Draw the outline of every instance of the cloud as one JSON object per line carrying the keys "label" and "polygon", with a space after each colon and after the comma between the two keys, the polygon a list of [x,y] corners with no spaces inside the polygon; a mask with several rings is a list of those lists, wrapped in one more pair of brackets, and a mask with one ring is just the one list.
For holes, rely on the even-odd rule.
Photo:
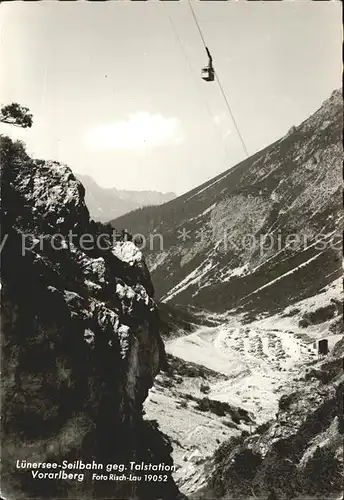
{"label": "cloud", "polygon": [[232,132],[230,127],[228,127],[228,117],[225,113],[221,113],[214,116],[214,122],[216,126],[217,127],[218,127],[222,134],[222,138],[223,140],[227,138]]}
{"label": "cloud", "polygon": [[225,118],[225,117],[224,113],[220,113],[222,114],[216,114],[213,119],[214,119],[214,121],[216,125],[220,125],[224,122]]}
{"label": "cloud", "polygon": [[147,112],[138,112],[129,116],[128,120],[118,122],[98,125],[88,133],[86,139],[91,148],[104,150],[115,149],[133,149],[148,148],[180,144],[183,140],[182,128],[180,122],[177,118],[166,118],[159,114],[151,114]]}

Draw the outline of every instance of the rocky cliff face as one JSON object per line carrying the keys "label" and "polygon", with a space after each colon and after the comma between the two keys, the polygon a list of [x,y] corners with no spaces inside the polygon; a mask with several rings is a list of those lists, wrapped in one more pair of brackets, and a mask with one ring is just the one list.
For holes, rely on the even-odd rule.
{"label": "rocky cliff face", "polygon": [[157,205],[168,202],[177,196],[172,192],[164,193],[153,191],[139,191],[119,190],[115,188],[104,188],[98,185],[90,176],[84,175],[77,175],[77,178],[81,181],[85,188],[85,200],[90,213],[91,217],[97,220],[106,222],[114,218],[136,209],[139,207]]}
{"label": "rocky cliff face", "polygon": [[329,358],[299,371],[298,376],[291,379],[286,393],[280,398],[278,410],[275,418],[257,427],[251,435],[244,433],[223,443],[214,454],[208,485],[193,498],[202,499],[214,498],[225,499],[229,493],[235,498],[294,499],[304,498],[337,500],[343,497],[342,487],[343,465],[343,390],[344,386],[342,350],[338,344]]}
{"label": "rocky cliff face", "polygon": [[[159,483],[120,481],[91,481],[91,473],[83,481],[41,480],[33,479],[31,471],[17,468],[16,461],[42,462],[83,461],[103,464],[137,462],[171,464],[169,441],[152,422],[142,420],[142,404],[165,358],[163,344],[159,335],[157,315],[150,278],[141,253],[132,242],[114,241],[111,245],[99,244],[102,226],[90,222],[84,199],[84,188],[67,167],[58,163],[33,160],[28,157],[23,146],[1,136],[2,180],[2,358],[3,393],[2,402],[2,490],[7,499],[50,498],[176,499],[179,493],[169,473],[167,482]],[[144,472],[134,472],[140,477]]]}

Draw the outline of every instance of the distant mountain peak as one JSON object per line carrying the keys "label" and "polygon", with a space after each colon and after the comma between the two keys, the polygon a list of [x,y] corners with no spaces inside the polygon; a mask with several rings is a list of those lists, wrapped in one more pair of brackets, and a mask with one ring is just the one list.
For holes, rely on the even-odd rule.
{"label": "distant mountain peak", "polygon": [[176,194],[172,192],[163,193],[153,190],[124,190],[113,187],[105,188],[101,186],[89,175],[77,174],[77,178],[81,181],[85,188],[85,200],[91,216],[94,220],[107,221],[141,207],[148,206],[155,206],[170,201],[176,197]]}

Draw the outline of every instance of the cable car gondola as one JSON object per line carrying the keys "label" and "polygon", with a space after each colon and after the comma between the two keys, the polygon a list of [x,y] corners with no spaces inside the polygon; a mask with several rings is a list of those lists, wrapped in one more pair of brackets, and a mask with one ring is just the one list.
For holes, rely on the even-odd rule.
{"label": "cable car gondola", "polygon": [[[194,11],[190,0],[187,0],[191,13],[193,17],[200,36],[204,47],[208,56],[208,65],[201,70],[201,78],[205,81],[210,82],[215,80],[215,70],[214,70],[212,58],[208,49],[201,29]],[[250,155],[248,151],[242,135],[239,128],[232,111],[226,95],[220,81],[218,74],[216,74],[216,83],[217,83],[222,95],[230,116],[232,120],[246,155],[248,159]],[[187,57],[183,48],[182,44],[174,27],[171,18],[169,17],[172,26],[175,32],[185,56]],[[161,2],[162,6],[165,2]]]}
{"label": "cable car gondola", "polygon": [[201,75],[202,79],[209,82],[210,81],[214,81],[215,77],[215,72],[212,63],[212,58],[209,51],[207,47],[205,47],[208,55],[209,60],[208,65],[207,67],[202,68]]}

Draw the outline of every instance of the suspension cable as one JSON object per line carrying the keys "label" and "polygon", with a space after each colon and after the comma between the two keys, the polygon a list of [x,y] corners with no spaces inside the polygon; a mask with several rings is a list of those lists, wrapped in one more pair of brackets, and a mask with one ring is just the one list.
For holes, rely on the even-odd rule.
{"label": "suspension cable", "polygon": [[242,135],[236,121],[228,101],[225,94],[217,73],[215,71],[216,80],[218,84],[225,101],[230,115],[231,117],[237,132],[241,142],[247,158],[249,158],[250,155],[247,148]]}
{"label": "suspension cable", "polygon": [[[251,156],[250,155],[247,148],[244,140],[236,121],[230,105],[227,98],[217,73],[215,71],[215,77],[225,102],[231,118],[234,124],[236,130],[240,139],[241,143],[247,157]],[[200,35],[203,45],[207,53],[207,48],[204,37],[199,24],[193,8],[190,0],[188,0],[188,4],[190,8],[192,15],[194,19]]]}
{"label": "suspension cable", "polygon": [[194,19],[199,32],[201,38],[205,49],[206,49],[207,46],[206,45],[205,40],[202,33],[201,29],[194,11],[192,6],[190,0],[188,0],[188,4],[190,8],[192,15]]}

